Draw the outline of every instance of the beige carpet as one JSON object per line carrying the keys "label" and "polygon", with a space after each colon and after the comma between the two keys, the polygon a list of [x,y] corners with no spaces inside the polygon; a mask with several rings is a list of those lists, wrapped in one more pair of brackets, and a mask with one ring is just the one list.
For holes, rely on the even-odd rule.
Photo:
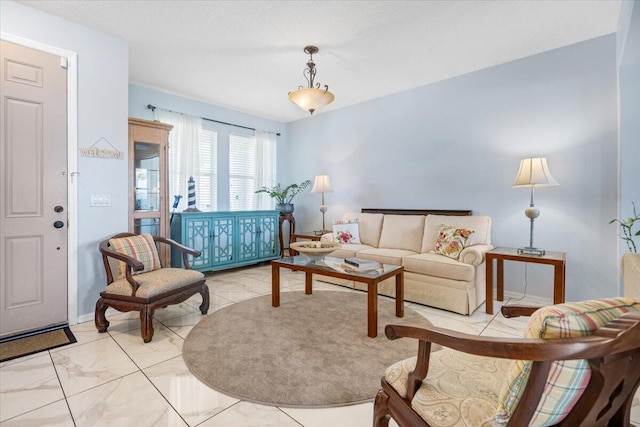
{"label": "beige carpet", "polygon": [[380,387],[380,380],[386,368],[394,362],[417,355],[417,341],[408,339],[389,341],[384,334],[384,325],[391,323],[405,323],[421,326],[429,325],[428,321],[413,310],[405,308],[405,318],[395,318],[395,302],[389,299],[379,297],[378,316],[378,338],[367,338],[367,302],[365,293],[326,291],[315,291],[311,296],[300,292],[281,292],[281,306],[275,309],[271,305],[271,296],[263,296],[237,303],[212,313],[199,322],[186,338],[183,348],[183,358],[193,374],[213,388],[237,398],[263,404],[292,407],[312,407],[347,405],[373,400]]}
{"label": "beige carpet", "polygon": [[13,359],[20,357],[55,348],[76,342],[76,338],[68,327],[40,333],[0,343],[0,362]]}

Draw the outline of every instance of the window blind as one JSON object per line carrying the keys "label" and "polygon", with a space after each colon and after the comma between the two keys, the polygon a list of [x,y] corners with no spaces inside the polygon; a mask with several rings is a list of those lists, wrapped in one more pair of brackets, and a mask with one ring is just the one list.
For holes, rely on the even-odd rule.
{"label": "window blind", "polygon": [[254,136],[246,136],[231,133],[229,137],[229,166],[230,188],[230,200],[229,202],[230,210],[253,210],[253,205],[255,182],[255,158],[256,144]]}
{"label": "window blind", "polygon": [[203,210],[217,210],[217,132],[203,126],[200,131],[199,136],[199,175],[196,179],[196,193],[199,207]]}

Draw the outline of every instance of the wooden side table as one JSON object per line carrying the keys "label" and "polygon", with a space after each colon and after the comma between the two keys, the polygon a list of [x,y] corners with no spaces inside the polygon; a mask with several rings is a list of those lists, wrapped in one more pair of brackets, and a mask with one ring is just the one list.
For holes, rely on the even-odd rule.
{"label": "wooden side table", "polygon": [[289,249],[284,247],[283,242],[283,225],[284,221],[288,221],[289,225],[289,236],[292,236],[295,232],[295,219],[292,213],[283,214],[281,213],[279,217],[279,232],[280,254],[280,258],[284,257],[285,249]]}
{"label": "wooden side table", "polygon": [[[311,231],[304,231],[297,233],[291,233],[289,243],[295,242],[299,239],[302,239],[314,241],[320,241],[322,237],[317,235]],[[290,256],[294,256],[298,254],[298,251],[292,250],[294,249],[289,249]]]}
{"label": "wooden side table", "polygon": [[554,266],[554,283],[553,300],[554,304],[563,303],[565,300],[565,278],[566,254],[562,252],[555,252],[547,251],[545,255],[540,256],[534,255],[518,254],[517,248],[510,248],[498,247],[486,253],[486,314],[493,314],[493,260],[497,260],[497,278],[496,282],[497,296],[498,301],[504,301],[504,260],[513,261],[552,265]]}

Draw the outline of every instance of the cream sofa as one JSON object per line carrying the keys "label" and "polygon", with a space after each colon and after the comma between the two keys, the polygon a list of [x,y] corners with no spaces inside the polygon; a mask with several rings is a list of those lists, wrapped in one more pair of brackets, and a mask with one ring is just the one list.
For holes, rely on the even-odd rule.
{"label": "cream sofa", "polygon": [[622,260],[622,264],[624,287],[624,296],[631,298],[640,298],[640,253],[634,253],[628,252],[623,255]]}
{"label": "cream sofa", "polygon": [[[339,249],[329,254],[329,256],[344,258],[356,257],[361,259],[377,261],[381,263],[404,266],[405,300],[435,307],[463,314],[470,314],[485,301],[485,253],[493,248],[491,244],[491,218],[486,216],[433,215],[366,213],[346,213],[343,218],[344,222],[357,220],[361,244],[342,244]],[[447,225],[474,230],[457,260],[433,252],[441,225]],[[366,286],[361,283],[320,276],[315,279],[366,291]],[[395,296],[394,279],[390,279],[379,284],[379,293],[388,296]],[[333,240],[333,233],[322,236],[322,240]]]}

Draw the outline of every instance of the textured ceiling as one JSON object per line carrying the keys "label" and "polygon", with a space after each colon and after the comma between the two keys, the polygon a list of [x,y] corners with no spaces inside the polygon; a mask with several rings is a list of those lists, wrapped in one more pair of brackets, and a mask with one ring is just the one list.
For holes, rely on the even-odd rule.
{"label": "textured ceiling", "polygon": [[620,9],[620,0],[434,1],[110,1],[25,0],[21,3],[129,41],[130,82],[287,123],[308,116],[307,112],[288,102],[287,93],[305,83],[302,73],[308,58],[302,48],[312,43],[321,50],[314,58],[318,72],[316,81],[328,85],[336,97],[334,103],[316,112],[318,114],[531,55],[615,32]]}

